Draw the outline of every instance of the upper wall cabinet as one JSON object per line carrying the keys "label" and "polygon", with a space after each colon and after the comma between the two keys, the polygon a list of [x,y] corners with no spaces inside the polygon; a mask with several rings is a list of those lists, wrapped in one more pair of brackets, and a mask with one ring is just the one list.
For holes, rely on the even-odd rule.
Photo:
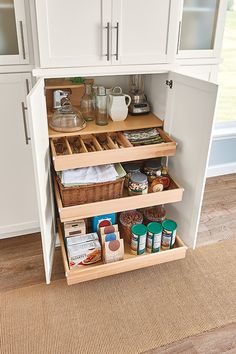
{"label": "upper wall cabinet", "polygon": [[178,0],[151,0],[147,1],[141,0],[71,0],[67,2],[63,0],[36,0],[36,8],[38,29],[40,60],[40,66],[44,68],[61,67],[96,66],[130,64],[157,64],[170,62],[175,57],[178,23]]}
{"label": "upper wall cabinet", "polygon": [[29,56],[27,36],[26,21],[24,4],[24,0],[0,0],[0,65],[6,65],[29,64]]}
{"label": "upper wall cabinet", "polygon": [[178,58],[197,58],[216,57],[220,55],[224,26],[225,15],[227,6],[227,0],[182,0],[182,17],[179,23],[179,33],[177,53]]}

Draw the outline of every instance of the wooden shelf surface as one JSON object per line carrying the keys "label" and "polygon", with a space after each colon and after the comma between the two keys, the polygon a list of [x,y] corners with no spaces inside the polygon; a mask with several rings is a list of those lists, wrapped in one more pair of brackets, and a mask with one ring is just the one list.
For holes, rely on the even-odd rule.
{"label": "wooden shelf surface", "polygon": [[144,194],[145,195],[128,196],[126,187],[124,189],[124,193],[122,198],[113,199],[97,202],[66,207],[63,206],[59,189],[56,179],[54,179],[55,196],[56,198],[59,214],[61,222],[71,221],[109,213],[125,211],[139,208],[143,208],[151,206],[171,203],[181,201],[183,196],[184,189],[182,188],[172,179],[171,184],[171,189],[165,190],[161,192]]}
{"label": "wooden shelf surface", "polygon": [[[95,121],[88,122],[86,128],[80,131],[69,133],[61,132],[57,132],[52,129],[48,126],[49,138],[55,138],[73,136],[93,134],[102,133],[122,131],[132,130],[139,129],[157,127],[163,127],[163,121],[157,117],[152,113],[146,115],[134,116],[128,115],[125,121],[115,122],[110,119],[108,125],[104,126],[100,126],[96,125]],[[49,120],[51,114],[49,112]]]}
{"label": "wooden shelf surface", "polygon": [[181,259],[185,257],[187,248],[182,241],[179,236],[177,236],[175,246],[173,249],[162,251],[158,253],[147,253],[143,255],[139,256],[133,255],[130,252],[130,248],[127,244],[125,247],[125,251],[124,260],[116,262],[105,264],[102,261],[92,265],[88,265],[69,269],[68,260],[63,238],[62,227],[59,221],[58,226],[60,242],[64,268],[67,281],[68,285],[73,285],[82,282],[100,278],[109,276],[155,265]]}
{"label": "wooden shelf surface", "polygon": [[74,89],[84,87],[84,84],[79,84],[73,83],[68,79],[63,79],[59,78],[61,79],[46,79],[45,82],[45,88],[46,90],[51,89],[62,89],[69,88]]}

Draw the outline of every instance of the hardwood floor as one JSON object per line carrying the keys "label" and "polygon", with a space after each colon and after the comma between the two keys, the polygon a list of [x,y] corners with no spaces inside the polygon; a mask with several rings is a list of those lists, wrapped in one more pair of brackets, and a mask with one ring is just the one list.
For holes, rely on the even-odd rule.
{"label": "hardwood floor", "polygon": [[210,178],[207,181],[205,189],[202,209],[198,237],[197,246],[200,246],[221,241],[225,239],[231,239],[236,237],[236,174],[231,174],[223,176]]}
{"label": "hardwood floor", "polygon": [[[205,191],[199,231],[197,246],[221,241],[225,239],[236,237],[236,174],[208,179]],[[0,240],[0,292],[3,292],[44,282],[44,271],[40,233],[18,237]],[[189,338],[165,347],[146,352],[146,354],[229,354],[236,354],[236,323],[198,336]],[[55,253],[52,280],[64,278],[64,272],[60,250],[58,247]]]}
{"label": "hardwood floor", "polygon": [[236,354],[236,324],[231,324],[224,327],[196,336],[188,338],[161,348],[150,350],[142,354],[224,354]]}

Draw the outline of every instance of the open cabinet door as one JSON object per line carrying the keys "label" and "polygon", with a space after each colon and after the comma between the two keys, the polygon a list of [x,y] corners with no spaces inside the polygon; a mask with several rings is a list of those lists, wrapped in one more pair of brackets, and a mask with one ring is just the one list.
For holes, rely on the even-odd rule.
{"label": "open cabinet door", "polygon": [[44,80],[40,79],[33,88],[27,97],[27,101],[29,113],[29,122],[31,134],[33,156],[38,203],[43,251],[43,255],[45,268],[46,282],[50,283],[56,237],[54,212],[53,197],[51,185],[50,166],[49,141],[48,136],[47,115],[44,91]]}
{"label": "open cabinet door", "polygon": [[168,87],[167,108],[164,128],[178,143],[176,156],[169,158],[168,164],[170,173],[184,189],[184,193],[182,202],[167,206],[169,214],[178,224],[178,229],[182,239],[190,247],[196,247],[197,234],[207,170],[210,149],[212,137],[212,131],[214,115],[218,86],[208,82],[179,74],[170,72],[169,77],[173,84],[172,88]]}

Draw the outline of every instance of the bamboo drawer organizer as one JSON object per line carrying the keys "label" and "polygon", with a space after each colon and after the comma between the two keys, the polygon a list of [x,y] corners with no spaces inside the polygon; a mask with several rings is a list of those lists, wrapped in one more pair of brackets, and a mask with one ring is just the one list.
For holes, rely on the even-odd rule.
{"label": "bamboo drawer organizer", "polygon": [[[163,121],[150,112],[148,115],[138,116],[128,116],[126,120],[122,122],[114,122],[110,120],[108,126],[98,126],[93,122],[89,122],[86,128],[78,132],[68,133],[63,133],[54,131],[48,127],[53,167],[57,171],[92,166],[103,164],[147,159],[164,156],[174,156],[176,152],[176,142],[163,131]],[[80,219],[113,212],[118,212],[126,210],[142,208],[155,205],[177,202],[182,200],[183,192],[183,188],[172,179],[171,184],[169,189],[158,193],[149,193],[145,195],[132,196],[128,196],[125,189],[122,198],[114,199],[68,207],[64,207],[61,198],[59,189],[55,178],[54,182],[55,196],[59,213],[58,227],[63,261],[68,284],[75,284],[81,282],[112,275],[179,259],[184,258],[186,254],[186,247],[178,235],[175,245],[173,249],[156,253],[139,256],[134,256],[130,254],[129,248],[125,248],[125,256],[124,260],[108,264],[98,263],[93,265],[80,267],[70,270],[68,264],[67,256],[64,244],[61,222],[72,221],[76,219]],[[125,137],[122,132],[126,131],[153,127],[157,128],[164,141],[163,143],[143,146],[133,146]],[[48,120],[50,120],[52,113],[52,90],[63,87],[72,89],[72,103],[74,106],[83,93],[83,86],[80,85],[76,86],[65,80],[64,81],[46,82],[46,98],[48,110]]]}

